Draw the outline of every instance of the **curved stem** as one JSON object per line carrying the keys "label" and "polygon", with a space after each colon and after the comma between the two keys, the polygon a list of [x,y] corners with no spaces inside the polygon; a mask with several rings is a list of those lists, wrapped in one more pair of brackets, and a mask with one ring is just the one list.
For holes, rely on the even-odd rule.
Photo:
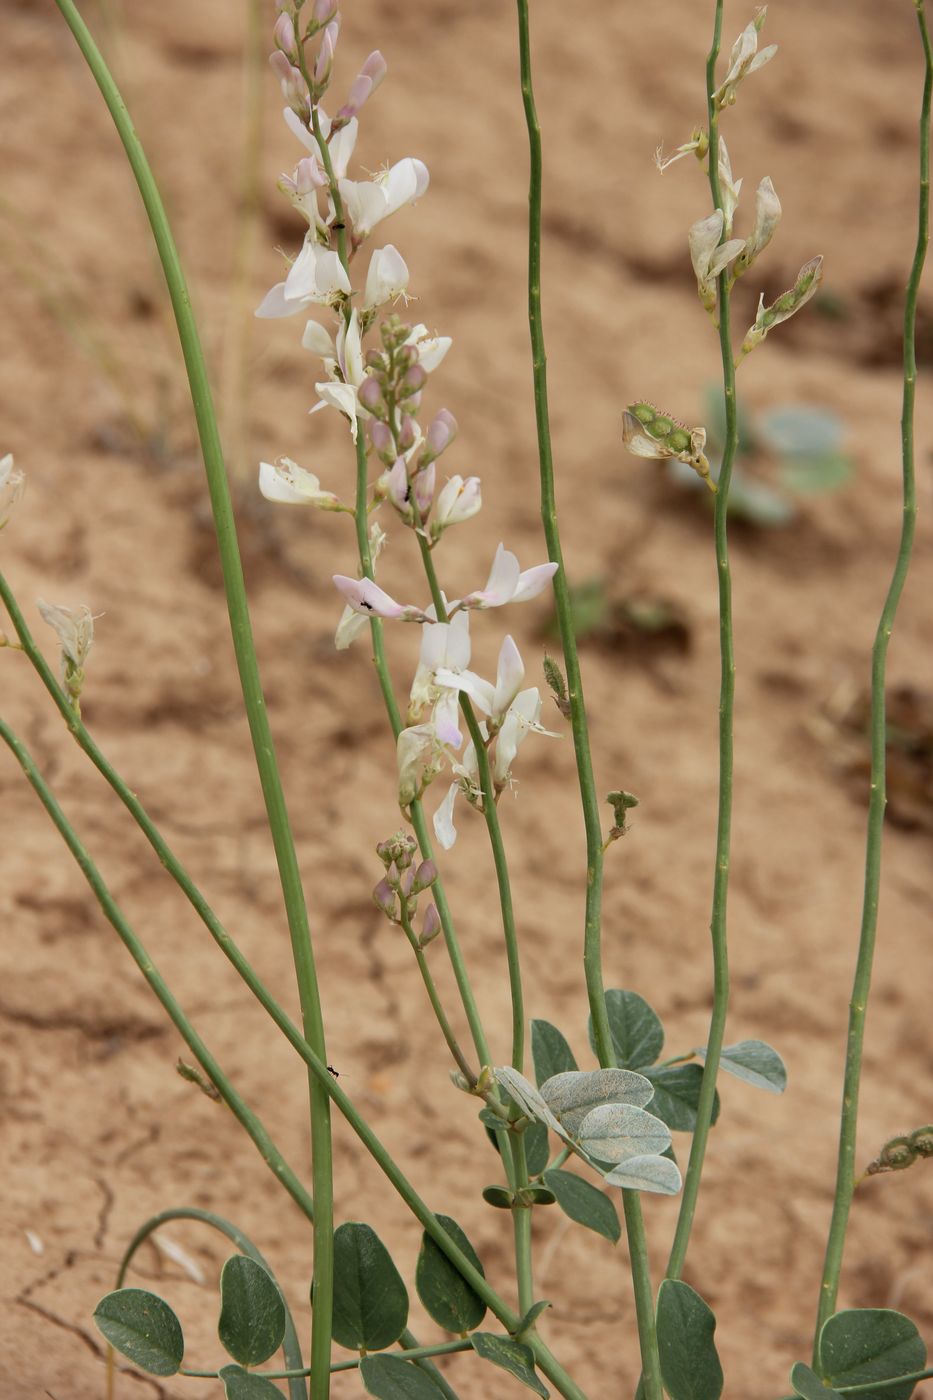
{"label": "curved stem", "polygon": [[917,509],[914,457],[914,408],[916,381],[916,328],[917,300],[929,239],[930,161],[930,122],[933,91],[933,53],[922,0],[914,0],[925,62],[925,71],[919,134],[919,192],[917,237],[905,302],[903,341],[904,378],[901,422],[903,513],[898,554],[872,649],[871,676],[871,763],[863,903],[858,953],[850,1004],[834,1202],[825,1256],[814,1341],[815,1365],[821,1327],[835,1311],[848,1221],[855,1184],[856,1134],[864,1033],[877,930],[886,788],[886,729],[885,684],[888,647],[911,558]]}
{"label": "curved stem", "polygon": [[25,746],[6,722],[0,717],[0,738],[11,750],[56,828],[65,842],[108,919],[135,961],[152,990],[207,1075],[255,1144],[264,1160],[310,1221],[314,1220],[314,1206],[309,1193],[285,1161],[262,1124],[235,1089],[190,1022],[123,914],[86,849],[80,841]]}
{"label": "curved stem", "polygon": [[[140,1246],[161,1226],[173,1220],[188,1220],[206,1224],[222,1233],[244,1254],[260,1265],[274,1278],[273,1271],[259,1250],[241,1230],[223,1217],[196,1207],[184,1207],[164,1210],[147,1220],[135,1233],[125,1251],[118,1270],[116,1288],[122,1288],[130,1264]],[[290,1400],[307,1400],[308,1390],[302,1379],[306,1372],[293,1319],[285,1297],[281,1294],[285,1313],[285,1334],[282,1346],[288,1374]]]}
{"label": "curved stem", "polygon": [[[610,1068],[616,1064],[606,1005],[602,967],[602,905],[604,846],[569,586],[564,566],[558,521],[553,456],[550,431],[546,353],[541,302],[541,233],[543,167],[541,133],[534,99],[528,0],[517,0],[521,86],[530,154],[529,207],[528,305],[539,463],[541,515],[550,560],[558,564],[553,586],[570,706],[570,718],[586,838],[587,866],[585,905],[583,967],[599,1065]],[[661,1400],[662,1393],[652,1290],[644,1239],[641,1203],[636,1193],[622,1191],[645,1385],[646,1400]]]}
{"label": "curved stem", "polygon": [[[327,1058],[317,977],[303,888],[259,674],[232,507],[208,376],[183,271],[159,191],[121,94],[73,0],[56,0],[108,107],[139,188],[159,255],[173,308],[186,367],[211,502],[238,673],[284,899],[305,1036],[323,1061]],[[316,1400],[325,1400],[328,1394],[333,1280],[333,1196],[330,1104],[313,1078],[309,1078],[313,1188],[316,1212],[312,1293],[314,1305],[311,1364]]]}
{"label": "curved stem", "polygon": [[[728,274],[724,273],[718,279],[718,324],[724,391],[726,426],[724,450],[714,508],[714,536],[719,598],[721,672],[719,718],[719,794],[711,921],[714,990],[711,1020],[697,1110],[697,1116],[675,1234],[666,1275],[677,1280],[681,1275],[694,1219],[706,1148],[712,1121],[729,998],[729,976],[727,934],[727,905],[732,821],[735,669],[730,567],[727,528],[729,488],[738,439],[734,359],[731,340]],[[714,209],[722,209],[722,193],[719,172],[718,112],[712,96],[708,96],[709,134],[709,181]],[[715,91],[715,71],[721,43],[723,0],[717,0],[713,39],[706,66],[706,90],[709,95]]]}
{"label": "curved stem", "polygon": [[412,949],[434,1013],[452,1056],[468,1084],[475,1085],[477,1081],[477,1076],[468,1063],[455,1037],[440,998],[423,950],[404,907],[404,897],[401,898],[400,921]]}

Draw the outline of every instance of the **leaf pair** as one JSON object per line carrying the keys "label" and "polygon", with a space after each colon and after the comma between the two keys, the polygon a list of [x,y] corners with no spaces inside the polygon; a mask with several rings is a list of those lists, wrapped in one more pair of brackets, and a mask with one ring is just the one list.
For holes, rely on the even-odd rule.
{"label": "leaf pair", "polygon": [[[843,1393],[852,1387],[870,1387],[858,1391],[858,1400],[907,1400],[914,1388],[915,1380],[898,1381],[899,1377],[915,1375],[926,1367],[926,1348],[914,1323],[904,1315],[889,1309],[851,1309],[841,1311],[828,1319],[821,1330],[818,1347],[818,1363],[822,1377],[802,1362],[796,1363],[791,1372],[791,1383],[796,1394],[804,1400],[841,1400]],[[875,1381],[878,1388],[870,1388]]]}

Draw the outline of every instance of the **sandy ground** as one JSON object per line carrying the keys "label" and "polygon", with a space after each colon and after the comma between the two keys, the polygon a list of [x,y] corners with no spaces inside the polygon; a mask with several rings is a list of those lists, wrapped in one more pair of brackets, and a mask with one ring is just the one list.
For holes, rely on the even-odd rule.
{"label": "sandy ground", "polygon": [[[827,301],[776,333],[741,371],[744,405],[818,404],[840,415],[857,472],[845,490],[804,500],[790,528],[734,531],[738,691],[730,1039],[765,1037],[786,1056],[791,1084],[781,1100],[729,1081],[714,1135],[686,1275],[716,1309],[728,1394],[756,1399],[786,1392],[789,1364],[807,1354],[830,1199],[845,1020],[859,915],[866,784],[858,727],[841,725],[867,684],[868,652],[898,538],[899,302],[913,242],[915,129],[921,71],[912,4],[779,2],[767,20],[780,57],[746,86],[724,129],[747,196],[770,173],[786,209],[761,285],[774,295],[815,251],[827,254]],[[0,442],[30,474],[27,498],[2,543],[3,566],[32,618],[38,595],[100,612],[85,717],[269,984],[294,1007],[287,938],[238,691],[191,419],[138,199],[106,113],[50,0],[1,0]],[[535,52],[547,155],[545,298],[566,561],[575,582],[601,576],[611,599],[664,598],[687,629],[669,648],[604,640],[583,650],[600,790],[626,786],[642,799],[629,836],[608,853],[605,935],[606,983],[642,992],[666,1020],[669,1054],[703,1042],[710,1001],[708,911],[715,819],[718,638],[710,516],[619,444],[621,407],[644,396],[695,422],[717,370],[717,341],[693,296],[684,232],[708,208],[704,180],[691,161],[657,175],[653,148],[683,141],[702,114],[709,6],[599,4],[579,9],[537,4]],[[266,73],[258,227],[243,234],[243,3],[130,5],[86,6],[112,58],[170,204],[224,410],[261,661],[308,893],[326,1006],[328,1053],[346,1088],[431,1203],[467,1227],[491,1277],[510,1291],[507,1232],[479,1194],[498,1172],[468,1099],[456,1092],[406,946],[373,910],[374,844],[398,826],[391,747],[365,648],[335,654],[333,571],[354,571],[352,531],[340,518],[277,510],[256,499],[255,461],[286,452],[343,491],[353,472],[343,427],[305,414],[314,390],[298,322],[253,324],[248,310],[280,273],[276,245],[297,249],[298,228],[272,185],[294,154]],[[0,764],[4,1189],[0,1388],[4,1400],[99,1400],[105,1365],[91,1315],[136,1224],[162,1207],[197,1204],[237,1220],[272,1261],[305,1329],[310,1235],[230,1116],[174,1074],[180,1046],[9,758]],[[485,514],[449,537],[441,562],[452,593],[480,584],[500,537],[528,564],[542,558],[523,284],[526,158],[513,15],[507,4],[360,0],[347,6],[341,73],[378,43],[391,65],[360,142],[364,167],[416,153],[432,170],[431,194],[390,228],[412,268],[418,315],[456,340],[430,399],[455,411],[462,433],[445,466],[484,477]],[[297,1170],[309,1175],[304,1076],[63,729],[21,657],[2,656],[3,713],[23,734],[161,969]],[[858,1157],[931,1117],[930,775],[904,761],[910,825],[890,823]],[[570,743],[528,742],[516,797],[502,808],[513,868],[529,1013],[556,1021],[587,1063],[581,946],[583,859]],[[638,1368],[625,1250],[539,1211],[537,1295],[554,1299],[546,1335],[593,1398],[630,1391]],[[844,1305],[901,1307],[933,1336],[933,1172],[923,1167],[870,1181],[857,1194],[841,1298]],[[470,971],[498,1056],[507,1057],[507,986],[492,868],[480,822],[463,815],[460,844],[443,865]],[[201,1263],[205,1287],[148,1248],[134,1277],[168,1296],[185,1318],[191,1365],[215,1364],[215,1282],[226,1250],[205,1230],[172,1225],[165,1233]],[[420,1234],[349,1133],[337,1125],[338,1217],[373,1221],[411,1280]],[[933,694],[930,530],[924,515],[889,672],[916,710]],[[518,1394],[510,1379],[459,1359],[448,1373],[463,1398]],[[125,1375],[119,1397],[215,1395],[217,1386]],[[411,592],[411,543],[395,528],[380,576],[385,587]],[[653,1268],[660,1275],[677,1206],[645,1200]],[[928,508],[933,414],[925,377],[917,406],[922,509]],[[529,658],[540,652],[546,600],[504,619]],[[492,614],[474,627],[480,670],[493,663],[503,622]],[[390,635],[397,687],[408,688],[416,636]],[[922,298],[921,374],[929,373],[933,292]],[[751,318],[759,277],[737,295],[737,328]],[[752,12],[729,2],[728,43]],[[240,295],[229,291],[236,257],[248,259]],[[411,1325],[426,1340],[438,1332],[414,1307]],[[334,1395],[361,1394],[358,1380],[340,1379]],[[442,948],[431,959],[449,993]]]}

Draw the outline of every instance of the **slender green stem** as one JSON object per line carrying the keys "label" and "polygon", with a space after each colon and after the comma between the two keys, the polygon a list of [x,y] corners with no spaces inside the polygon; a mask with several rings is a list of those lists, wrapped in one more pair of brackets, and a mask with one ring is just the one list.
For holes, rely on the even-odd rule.
{"label": "slender green stem", "polygon": [[[733,796],[733,750],[735,670],[730,568],[727,527],[729,489],[737,443],[737,422],[734,360],[731,341],[729,284],[726,272],[718,278],[718,327],[722,366],[726,424],[724,451],[715,500],[714,533],[719,599],[721,673],[719,717],[719,797],[711,921],[713,968],[713,1006],[697,1109],[697,1116],[675,1233],[666,1274],[675,1279],[681,1275],[694,1219],[703,1166],[714,1109],[716,1086],[728,1008],[729,980],[727,937],[727,908]],[[719,168],[718,112],[712,97],[708,96],[709,134],[709,181],[714,209],[723,208]],[[717,0],[713,39],[706,66],[706,90],[709,95],[715,91],[715,71],[721,43],[723,0]]]}
{"label": "slender green stem", "polygon": [[263,1159],[310,1221],[314,1221],[315,1211],[310,1195],[279,1152],[260,1120],[238,1093],[188,1019],[122,912],[87,851],[77,836],[25,746],[6,722],[0,717],[0,737],[14,755],[46,811],[68,847],[109,921],[128,950],[154,993],[208,1077],[257,1147]]}
{"label": "slender green stem", "polygon": [[886,718],[885,695],[887,651],[911,558],[917,511],[914,453],[914,407],[917,371],[916,360],[916,320],[918,295],[929,239],[930,165],[930,122],[933,93],[933,53],[922,0],[915,1],[925,67],[919,138],[919,191],[917,239],[906,293],[903,339],[904,374],[901,423],[902,471],[902,526],[896,562],[873,644],[871,667],[871,763],[862,919],[849,1015],[834,1203],[827,1243],[817,1316],[814,1356],[822,1326],[835,1311],[849,1214],[854,1190],[857,1121],[864,1033],[877,930],[886,790]]}
{"label": "slender green stem", "polygon": [[[184,1207],[164,1210],[147,1220],[136,1232],[126,1248],[118,1270],[115,1288],[122,1289],[131,1262],[139,1248],[155,1231],[171,1221],[186,1220],[207,1224],[225,1236],[244,1254],[260,1265],[274,1278],[273,1271],[259,1250],[241,1230],[223,1217],[196,1207]],[[289,1378],[289,1400],[307,1400],[308,1390],[301,1378],[308,1374],[304,1366],[300,1345],[291,1312],[283,1296],[283,1305],[285,1309],[285,1332],[282,1347],[288,1371],[280,1374],[282,1378]]]}
{"label": "slender green stem", "polygon": [[899,1376],[886,1378],[856,1385],[833,1387],[843,1394],[858,1394],[904,1383],[916,1382],[933,1377],[933,1367],[924,1370]]}
{"label": "slender green stem", "polygon": [[[528,0],[517,0],[521,88],[529,142],[530,169],[529,202],[528,308],[540,477],[541,517],[550,560],[558,564],[553,586],[570,706],[570,719],[586,837],[587,869],[584,921],[584,973],[598,1059],[603,1068],[615,1066],[615,1056],[606,1007],[602,965],[602,907],[604,847],[569,584],[564,566],[558,520],[549,412],[546,351],[541,301],[541,276],[543,163],[541,133],[534,97]],[[622,1192],[647,1400],[662,1400],[652,1289],[644,1241],[641,1205],[636,1193]]]}
{"label": "slender green stem", "polygon": [[[159,190],[121,94],[73,0],[56,0],[108,107],[139,188],[159,254],[173,308],[186,367],[211,502],[236,661],[284,899],[305,1036],[326,1063],[325,1039],[316,971],[303,889],[259,674],[232,507],[208,376],[183,271]],[[309,1079],[313,1191],[316,1211],[312,1295],[314,1305],[311,1362],[316,1400],[325,1400],[328,1394],[333,1282],[333,1206],[332,1151],[329,1102],[313,1079]]]}
{"label": "slender green stem", "polygon": [[[389,1353],[396,1359],[416,1361],[426,1358],[472,1350],[472,1343],[468,1338],[450,1342],[421,1347],[400,1349]],[[251,1373],[269,1381],[309,1375],[309,1371],[296,1369],[283,1371],[251,1371]],[[365,1356],[357,1356],[331,1365],[331,1374],[358,1369]],[[182,1368],[180,1374],[193,1378],[217,1378],[220,1372],[214,1370],[198,1370]]]}
{"label": "slender green stem", "polygon": [[[533,1208],[528,1205],[513,1204],[512,1211],[519,1307],[520,1312],[524,1317],[534,1304],[533,1264],[532,1257],[532,1224]],[[515,1173],[515,1184],[518,1189],[528,1185],[529,1179],[523,1133],[512,1133],[513,1160]]]}
{"label": "slender green stem", "polygon": [[468,1083],[472,1086],[477,1083],[477,1076],[470,1066],[453,1032],[440,998],[423,950],[401,899],[400,922],[412,949],[434,1013],[452,1056]]}

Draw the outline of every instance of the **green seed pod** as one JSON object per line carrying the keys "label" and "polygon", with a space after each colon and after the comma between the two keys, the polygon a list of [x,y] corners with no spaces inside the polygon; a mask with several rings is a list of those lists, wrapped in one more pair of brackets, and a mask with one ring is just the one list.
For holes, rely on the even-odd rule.
{"label": "green seed pod", "polygon": [[690,450],[691,446],[691,437],[689,432],[684,428],[678,427],[669,433],[667,439],[667,445],[671,447],[674,452],[679,453]]}
{"label": "green seed pod", "polygon": [[647,422],[645,425],[648,432],[651,436],[657,439],[662,439],[667,438],[674,428],[674,424],[673,420],[662,415],[657,415],[652,422]]}
{"label": "green seed pod", "polygon": [[651,405],[646,402],[640,402],[629,406],[629,412],[640,422],[644,425],[650,424],[655,418],[657,414],[657,410]]}

